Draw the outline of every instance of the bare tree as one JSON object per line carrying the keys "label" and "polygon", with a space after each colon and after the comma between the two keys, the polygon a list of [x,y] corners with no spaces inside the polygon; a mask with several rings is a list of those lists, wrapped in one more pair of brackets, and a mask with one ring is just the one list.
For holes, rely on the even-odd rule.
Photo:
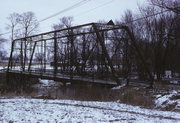
{"label": "bare tree", "polygon": [[59,29],[71,27],[73,24],[72,25],[73,19],[73,17],[69,16],[71,17],[64,17],[59,19],[59,23],[58,24],[54,24],[53,27],[54,30],[58,30]]}
{"label": "bare tree", "polygon": [[39,27],[39,23],[37,19],[36,18],[35,14],[32,12],[26,12],[21,14],[17,13],[13,13],[11,14],[6,18],[9,20],[9,24],[7,25],[7,29],[10,30],[11,30],[11,40],[14,40],[16,38],[20,38],[29,36],[37,32]]}
{"label": "bare tree", "polygon": [[[10,29],[12,34],[11,35],[11,40],[14,40],[14,38],[20,38],[29,36],[37,32],[38,31],[39,23],[36,18],[35,14],[32,12],[27,12],[20,14],[16,13],[12,13],[8,18],[8,19],[10,22],[9,26],[8,24],[8,29]],[[22,57],[24,54],[24,59],[20,59],[22,60],[21,62],[23,71],[25,68],[25,64],[27,59],[26,55],[27,57],[27,48],[30,43],[31,45],[31,42],[30,41],[26,41],[26,38],[23,39],[25,40],[19,43],[21,44],[19,44],[21,47],[21,52],[20,50]],[[31,48],[29,50],[31,53]],[[12,50],[11,52],[13,52]]]}
{"label": "bare tree", "polygon": [[142,41],[143,41],[142,38],[144,34],[142,30],[142,26],[139,23],[139,22],[134,21],[135,17],[139,16],[137,14],[133,14],[132,11],[128,10],[127,10],[122,18],[122,22],[120,23],[126,24],[124,25],[128,26],[129,30],[132,36],[133,34],[136,41],[131,41],[133,40],[129,38],[132,37],[126,32],[122,32],[124,33],[123,36],[126,40],[123,43],[123,60],[122,58],[123,66],[123,73],[124,77],[128,79],[129,78],[128,76],[133,73],[138,73],[140,78],[143,79],[145,79],[150,78],[148,74],[150,74],[149,72],[149,68],[146,62],[146,59],[144,53],[144,49],[142,45],[143,44]]}
{"label": "bare tree", "polygon": [[39,27],[39,23],[34,13],[32,12],[24,12],[26,13],[21,13],[23,14],[19,15],[20,20],[19,18],[19,28],[22,30],[19,30],[19,32],[21,36],[22,37],[26,37],[31,35],[35,33],[37,33]]}
{"label": "bare tree", "polygon": [[[22,13],[20,16],[19,27],[22,29],[20,30],[19,31],[20,37],[26,37],[31,35],[37,32],[38,31],[39,23],[36,18],[35,14],[32,12],[24,12],[26,13]],[[25,69],[25,65],[27,58],[27,50],[29,44],[30,46],[29,52],[30,51],[31,53],[31,41],[26,41],[26,40],[25,38],[24,45],[24,57],[23,70]],[[23,45],[21,42],[21,46],[23,47]],[[21,51],[23,55],[23,51],[22,51],[23,49]]]}
{"label": "bare tree", "polygon": [[0,36],[0,60],[3,59],[4,59],[7,54],[8,53],[4,50],[3,46],[3,42],[4,44],[7,40]]}
{"label": "bare tree", "polygon": [[180,1],[178,0],[148,0],[150,1],[152,5],[157,6],[161,8],[163,8],[169,10],[170,10],[176,13],[180,13]]}
{"label": "bare tree", "polygon": [[9,15],[10,16],[6,18],[8,19],[10,23],[7,25],[7,29],[10,30],[11,30],[11,40],[12,42],[17,35],[18,30],[17,30],[20,19],[20,15],[17,13],[13,13]]}
{"label": "bare tree", "polygon": [[0,34],[0,48],[2,48],[2,43],[3,43],[7,40],[3,38],[2,38]]}
{"label": "bare tree", "polygon": [[[74,43],[76,39],[75,38],[73,35],[74,34],[74,30],[72,29],[68,29],[70,30],[65,31],[62,33],[57,35],[57,36],[64,35],[70,35],[66,37],[68,38],[62,39],[60,39],[60,42],[58,44],[58,56],[57,60],[59,60],[56,62],[59,62],[63,64],[63,69],[66,69],[72,72],[72,66],[77,64],[77,51],[76,44]],[[73,17],[64,17],[59,19],[59,23],[58,24],[54,24],[53,27],[54,30],[57,30],[65,28],[69,28],[73,25],[72,23],[73,21]],[[65,68],[66,67],[68,68]]]}

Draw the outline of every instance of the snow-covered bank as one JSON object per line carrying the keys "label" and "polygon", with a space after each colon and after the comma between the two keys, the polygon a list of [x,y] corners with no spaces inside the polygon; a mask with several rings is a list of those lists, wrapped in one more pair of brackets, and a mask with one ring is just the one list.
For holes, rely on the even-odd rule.
{"label": "snow-covered bank", "polygon": [[156,95],[155,102],[157,108],[163,108],[161,109],[170,108],[173,110],[180,110],[180,91],[172,91],[167,94],[165,94],[161,95],[163,94]]}
{"label": "snow-covered bank", "polygon": [[161,111],[145,109],[136,106],[132,106],[115,102],[92,102],[84,101],[62,100],[52,100],[34,99],[30,99],[18,98],[16,99],[0,99],[0,123],[6,123],[10,122],[17,123],[36,123],[34,122],[44,123],[48,122],[53,123],[59,122],[72,123],[83,122],[87,123],[110,122],[132,122],[139,123],[152,122],[152,123],[156,122],[160,123],[169,122],[176,123],[180,122],[180,113],[174,112],[165,111]]}

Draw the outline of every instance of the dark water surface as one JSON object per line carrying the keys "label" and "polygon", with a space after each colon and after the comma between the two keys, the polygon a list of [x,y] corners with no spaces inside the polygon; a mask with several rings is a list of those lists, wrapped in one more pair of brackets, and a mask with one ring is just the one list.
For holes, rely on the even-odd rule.
{"label": "dark water surface", "polygon": [[111,101],[115,100],[114,95],[114,91],[109,87],[101,85],[85,84],[74,84],[68,83],[66,84],[68,85],[64,86],[59,82],[55,82],[51,80],[40,80],[40,83],[36,84],[34,84],[30,87],[25,89],[26,90],[18,89],[13,92],[7,92],[2,94],[1,92],[0,97],[10,98],[15,97],[19,97],[32,98],[51,99],[67,99],[74,100],[93,101]]}
{"label": "dark water surface", "polygon": [[58,83],[54,83],[54,85],[46,86],[48,85],[39,84],[34,86],[33,89],[34,93],[36,94],[35,98],[45,98],[62,99],[68,99],[83,100],[87,100],[107,101],[114,100],[112,94],[113,92],[110,87],[106,87],[101,85],[97,85],[79,84],[69,84],[65,86],[63,86]]}

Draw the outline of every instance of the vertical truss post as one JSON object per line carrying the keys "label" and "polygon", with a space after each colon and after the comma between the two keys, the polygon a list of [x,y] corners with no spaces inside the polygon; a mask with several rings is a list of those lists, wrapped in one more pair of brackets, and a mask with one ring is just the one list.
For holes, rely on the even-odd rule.
{"label": "vertical truss post", "polygon": [[30,42],[29,49],[29,57],[28,58],[29,62],[28,66],[28,70],[29,72],[29,67],[31,56],[33,47],[32,42],[32,37],[30,37],[30,41],[29,44]]}
{"label": "vertical truss post", "polygon": [[46,40],[44,40],[44,73],[46,70]]}
{"label": "vertical truss post", "polygon": [[32,53],[32,38],[30,38],[30,47],[29,50],[31,56]]}
{"label": "vertical truss post", "polygon": [[14,49],[14,45],[15,41],[13,39],[11,46],[10,58],[9,59],[7,72],[9,72],[10,66],[12,70],[12,67],[13,61],[12,57]]}
{"label": "vertical truss post", "polygon": [[27,57],[27,48],[28,42],[25,36],[24,41],[24,55],[23,68],[24,72],[25,70]]}
{"label": "vertical truss post", "polygon": [[24,66],[23,61],[23,42],[21,38],[21,46],[20,50],[21,48],[20,53],[21,57],[20,55],[21,61],[21,68],[24,73],[24,68],[23,64]]}
{"label": "vertical truss post", "polygon": [[70,42],[70,60],[69,58],[70,62],[70,78],[72,81],[73,77],[74,71],[73,69],[75,57],[74,58],[75,52],[75,51],[73,47],[74,46],[73,33],[73,29],[71,29],[70,32],[68,31],[70,34],[69,39],[68,39]]}
{"label": "vertical truss post", "polygon": [[35,49],[37,42],[35,42],[33,48],[32,53],[30,58],[30,62],[28,67],[28,71],[32,70],[31,69],[32,61],[34,55]]}
{"label": "vertical truss post", "polygon": [[108,53],[104,42],[100,34],[99,35],[99,31],[96,25],[96,24],[93,23],[92,25],[97,36],[98,41],[100,44],[103,52],[107,60],[109,66],[110,66],[112,74],[113,79],[115,80],[118,85],[122,84],[121,83],[118,78],[117,76],[114,68],[112,62]]}
{"label": "vertical truss post", "polygon": [[[43,41],[40,42],[41,44],[40,43],[41,47],[40,45],[41,51],[40,49],[41,54],[40,52],[41,58],[41,64],[40,62],[41,66],[41,74],[43,71]],[[42,34],[41,39],[43,39],[43,35]]]}
{"label": "vertical truss post", "polygon": [[54,76],[56,76],[57,72],[57,34],[58,33],[54,32]]}

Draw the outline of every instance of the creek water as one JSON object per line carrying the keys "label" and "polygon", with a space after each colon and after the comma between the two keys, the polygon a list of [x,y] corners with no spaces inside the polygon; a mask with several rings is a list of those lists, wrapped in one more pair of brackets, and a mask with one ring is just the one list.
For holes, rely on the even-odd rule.
{"label": "creek water", "polygon": [[27,87],[25,90],[21,89],[21,90],[18,89],[12,92],[0,93],[0,97],[3,98],[3,97],[7,98],[18,97],[34,98],[47,99],[66,99],[75,100],[98,101],[110,101],[115,100],[114,95],[115,92],[109,87],[101,85],[87,84],[81,84],[67,83],[66,86],[62,85],[61,82],[57,82],[50,80],[38,80],[40,81],[35,84],[31,85],[31,87]]}
{"label": "creek water", "polygon": [[96,100],[100,101],[111,100],[113,99],[112,94],[113,92],[110,87],[100,86],[102,85],[84,84],[77,84],[67,83],[67,85],[66,86],[62,86],[59,82],[50,81],[46,80],[46,84],[43,83],[34,85],[32,86],[33,88],[33,93],[35,93],[35,98],[45,98],[62,99],[67,99],[84,100]]}

